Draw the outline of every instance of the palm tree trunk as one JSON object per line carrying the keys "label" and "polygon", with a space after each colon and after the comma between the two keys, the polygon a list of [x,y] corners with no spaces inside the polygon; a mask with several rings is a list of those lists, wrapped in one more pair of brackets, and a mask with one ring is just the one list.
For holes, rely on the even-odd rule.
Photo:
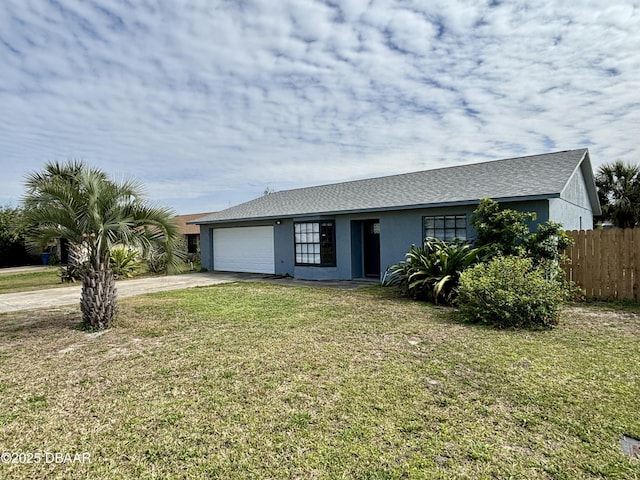
{"label": "palm tree trunk", "polygon": [[91,263],[84,271],[82,277],[82,284],[81,307],[83,322],[86,327],[93,330],[102,330],[110,327],[115,317],[117,309],[117,295],[115,277],[111,269],[103,263],[100,263],[97,270]]}

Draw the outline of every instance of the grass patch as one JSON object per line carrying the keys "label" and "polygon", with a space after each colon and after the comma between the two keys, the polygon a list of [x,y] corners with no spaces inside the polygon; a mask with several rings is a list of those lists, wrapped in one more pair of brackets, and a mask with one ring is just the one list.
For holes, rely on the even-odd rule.
{"label": "grass patch", "polygon": [[629,300],[610,300],[588,299],[583,302],[575,304],[578,305],[586,305],[593,310],[606,311],[613,311],[640,314],[640,303]]}
{"label": "grass patch", "polygon": [[63,284],[61,281],[59,268],[51,266],[34,272],[26,272],[11,274],[4,273],[0,275],[0,294],[53,288],[71,285],[67,283]]}
{"label": "grass patch", "polygon": [[0,464],[2,478],[203,478],[520,478],[525,479],[640,478],[640,462],[620,453],[619,435],[640,436],[637,400],[640,395],[640,374],[635,356],[640,348],[640,320],[635,313],[598,311],[584,306],[568,308],[556,330],[542,332],[497,330],[454,322],[450,311],[394,297],[388,290],[373,288],[352,291],[243,283],[185,290],[123,299],[115,328],[95,335],[75,329],[81,318],[76,308],[0,315],[0,447],[7,452],[90,452],[91,463],[33,465]]}

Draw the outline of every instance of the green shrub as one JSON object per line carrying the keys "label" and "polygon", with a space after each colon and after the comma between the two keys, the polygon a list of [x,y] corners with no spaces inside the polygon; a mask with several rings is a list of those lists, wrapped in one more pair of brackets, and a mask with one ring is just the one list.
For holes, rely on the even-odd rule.
{"label": "green shrub", "polygon": [[461,315],[466,321],[494,325],[500,327],[541,327],[550,328],[558,324],[560,310],[567,295],[567,289],[560,269],[551,263],[536,266],[531,258],[498,256],[486,263],[478,264],[462,273],[459,282],[457,303]]}
{"label": "green shrub", "polygon": [[148,268],[150,272],[155,274],[162,273],[166,273],[167,267],[167,254],[163,249],[156,248],[149,251],[145,259]]}
{"label": "green shrub", "polygon": [[138,259],[138,251],[123,246],[110,249],[110,266],[113,272],[116,276],[128,278],[133,276],[140,267],[142,265]]}
{"label": "green shrub", "polygon": [[490,199],[482,199],[479,206],[473,213],[471,221],[477,232],[476,246],[486,246],[491,256],[496,255],[510,256],[511,255],[524,256],[533,258],[535,263],[542,263],[551,261],[563,263],[567,259],[562,256],[561,252],[573,244],[573,240],[563,231],[561,224],[549,220],[537,226],[537,232],[532,233],[529,228],[529,223],[536,219],[536,212],[522,212],[511,209],[502,208],[498,203]]}
{"label": "green shrub", "polygon": [[471,221],[475,228],[477,236],[476,245],[488,247],[493,255],[526,255],[526,250],[527,238],[531,235],[528,223],[536,219],[536,212],[522,212],[512,209],[504,209],[495,200],[482,198],[479,205],[473,213]]}
{"label": "green shrub", "polygon": [[437,304],[439,303],[450,304],[455,297],[459,278],[462,271],[480,260],[482,250],[460,242],[448,243],[435,238],[427,238],[422,247],[412,246],[406,256],[406,260],[390,267],[385,278],[384,284],[398,287],[403,295],[417,299],[430,301]]}
{"label": "green shrub", "polygon": [[[149,271],[150,272],[155,274],[168,273],[168,270],[174,270],[169,268],[170,266],[168,261],[170,257],[166,249],[162,246],[156,246],[145,252],[144,259]],[[186,242],[183,237],[176,242],[171,252],[171,256],[176,257],[186,262],[187,257]]]}

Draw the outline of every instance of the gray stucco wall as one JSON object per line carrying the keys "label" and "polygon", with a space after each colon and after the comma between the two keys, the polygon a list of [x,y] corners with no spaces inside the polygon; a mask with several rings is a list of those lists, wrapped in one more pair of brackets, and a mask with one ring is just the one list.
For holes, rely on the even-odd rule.
{"label": "gray stucco wall", "polygon": [[380,216],[381,227],[380,244],[380,263],[382,276],[388,267],[405,259],[405,255],[409,250],[412,244],[421,245],[423,241],[423,217],[434,215],[456,215],[467,214],[467,235],[476,235],[470,222],[470,216],[476,206],[465,206],[463,207],[456,207],[412,210],[392,212],[386,212]]}
{"label": "gray stucco wall", "polygon": [[[350,221],[348,216],[335,216],[330,217],[323,216],[319,217],[302,217],[294,219],[298,222],[330,220],[335,221],[336,260],[336,267],[330,267],[304,266],[295,265],[294,258],[293,220],[289,220],[288,237],[285,241],[290,245],[290,261],[287,273],[296,278],[314,280],[344,280],[351,279],[351,238]],[[276,258],[276,264],[278,264],[278,258]]]}
{"label": "gray stucco wall", "polygon": [[[469,240],[475,239],[475,231],[471,223],[471,215],[477,205],[460,206],[340,215],[329,217],[305,217],[268,222],[252,222],[225,224],[224,227],[267,225],[274,225],[274,246],[275,272],[279,275],[289,275],[300,279],[323,280],[332,279],[345,280],[363,277],[362,240],[357,228],[357,223],[367,220],[378,220],[380,224],[380,267],[382,276],[388,267],[403,260],[412,244],[420,245],[423,240],[423,217],[434,215],[458,215],[465,214],[467,218],[467,235]],[[294,261],[293,221],[314,221],[328,219],[335,221],[336,251],[336,267],[295,266]],[[537,201],[505,203],[504,206],[524,211],[535,211],[538,219],[529,226],[534,230],[537,224],[545,222],[550,216],[548,199]],[[212,254],[213,250],[212,226],[204,225],[201,228],[201,257],[202,267],[208,270],[214,270]],[[556,204],[555,216],[568,215],[573,213]]]}
{"label": "gray stucco wall", "polygon": [[[404,260],[406,254],[412,244],[420,245],[423,241],[423,217],[437,215],[466,215],[467,225],[467,239],[472,242],[476,237],[476,232],[471,222],[471,215],[478,205],[467,205],[467,206],[420,209],[385,213],[380,215],[381,223],[381,266],[382,274],[390,266]],[[504,203],[505,207],[527,212],[532,211],[536,213],[536,221],[530,223],[531,230],[535,232],[538,223],[543,223],[549,218],[548,201],[542,200],[538,201]]]}
{"label": "gray stucco wall", "polygon": [[549,213],[552,220],[562,224],[564,230],[589,230],[593,229],[593,217],[591,209],[585,208],[567,201],[561,198],[549,200]]}
{"label": "gray stucco wall", "polygon": [[[287,270],[275,270],[280,274],[288,274],[301,279],[321,280],[326,279],[349,279],[363,277],[362,240],[352,222],[377,219],[380,223],[380,264],[382,276],[388,267],[403,260],[412,243],[420,246],[423,240],[423,217],[434,215],[467,215],[467,235],[470,240],[475,239],[475,230],[471,224],[471,216],[477,205],[465,205],[467,206],[448,207],[343,215],[334,217],[336,228],[336,247],[337,263],[336,267],[310,267],[293,265],[293,221],[286,222],[288,231],[276,243],[276,252],[283,241],[288,247],[281,247],[282,254],[290,259],[276,257],[276,265],[288,265]],[[549,217],[549,202],[545,200],[524,202],[513,202],[504,205],[523,211],[536,211],[537,218],[529,227],[535,231],[537,224],[545,222]],[[300,221],[316,220],[319,218],[301,218]]]}
{"label": "gray stucco wall", "polygon": [[200,247],[201,267],[206,270],[213,271],[213,261],[212,254],[213,250],[212,245],[213,241],[212,232],[212,228],[208,225],[200,225]]}

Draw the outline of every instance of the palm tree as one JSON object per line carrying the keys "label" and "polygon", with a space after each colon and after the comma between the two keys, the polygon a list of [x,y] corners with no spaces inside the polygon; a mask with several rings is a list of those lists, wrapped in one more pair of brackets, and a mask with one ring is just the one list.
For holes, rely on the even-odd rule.
{"label": "palm tree", "polygon": [[596,182],[600,202],[602,206],[602,215],[603,219],[611,221],[615,226],[623,228],[632,228],[640,222],[640,166],[627,164],[619,160],[610,164],[605,164],[600,167],[596,175]]}
{"label": "palm tree", "polygon": [[59,238],[66,238],[73,247],[85,253],[87,261],[82,271],[82,286],[81,307],[83,322],[86,328],[98,330],[107,328],[111,325],[117,311],[117,295],[115,277],[110,267],[110,251],[114,246],[124,245],[140,249],[145,253],[158,246],[167,252],[170,268],[176,268],[180,262],[179,255],[174,255],[179,235],[174,219],[176,215],[169,209],[149,206],[145,203],[142,185],[134,181],[114,182],[101,170],[89,167],[81,161],[70,161],[64,164],[55,162],[46,164],[43,171],[28,175],[25,184],[27,191],[24,198],[24,222],[28,226],[27,237],[33,245],[42,247]]}

